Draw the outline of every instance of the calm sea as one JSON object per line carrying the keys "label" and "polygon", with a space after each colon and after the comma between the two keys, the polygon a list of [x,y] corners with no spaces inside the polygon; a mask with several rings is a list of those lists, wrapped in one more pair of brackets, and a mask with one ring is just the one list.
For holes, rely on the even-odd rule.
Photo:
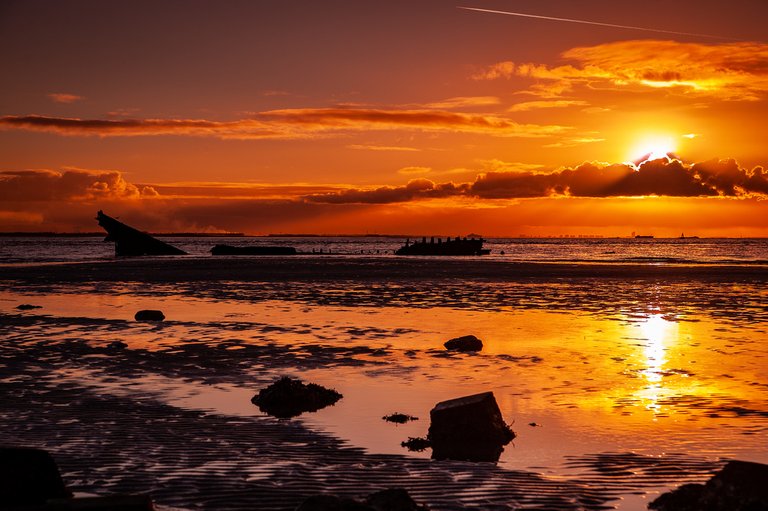
{"label": "calm sea", "polygon": [[[730,238],[726,239],[706,238],[634,239],[630,238],[491,238],[486,240],[485,247],[491,249],[491,254],[483,258],[531,262],[597,262],[707,264],[717,263],[738,264],[768,264],[768,238]],[[207,257],[215,244],[246,245],[269,245],[292,246],[302,253],[329,253],[347,257],[390,256],[404,243],[405,239],[381,237],[172,237],[161,239],[182,249],[193,257]],[[113,244],[100,237],[0,237],[0,264],[13,264],[86,261],[109,259],[114,257]]]}

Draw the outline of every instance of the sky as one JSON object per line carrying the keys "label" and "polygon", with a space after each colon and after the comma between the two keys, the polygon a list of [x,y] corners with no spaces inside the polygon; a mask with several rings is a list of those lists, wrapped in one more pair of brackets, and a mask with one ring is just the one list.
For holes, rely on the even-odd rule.
{"label": "sky", "polygon": [[78,1],[3,0],[0,13],[0,231],[95,231],[95,212],[100,209],[140,229],[163,232],[330,233],[515,236],[652,234],[658,236],[768,236],[768,180],[765,127],[768,116],[768,4],[765,0],[620,2],[603,0],[368,0]]}

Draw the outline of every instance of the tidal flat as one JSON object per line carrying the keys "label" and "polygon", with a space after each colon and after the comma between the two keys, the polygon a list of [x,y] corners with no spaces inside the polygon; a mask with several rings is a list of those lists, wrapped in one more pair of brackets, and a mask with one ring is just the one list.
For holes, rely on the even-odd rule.
{"label": "tidal flat", "polygon": [[[160,506],[182,509],[292,509],[307,496],[321,492],[358,497],[386,487],[403,487],[432,509],[644,509],[658,494],[687,482],[704,482],[729,459],[768,462],[764,439],[768,426],[768,273],[764,265],[516,264],[470,259],[458,261],[326,258],[292,260],[156,259],[0,267],[0,412],[7,444],[44,448],[53,454],[69,487],[81,494],[149,493]],[[493,390],[504,417],[518,435],[495,464],[430,460],[430,451],[409,452],[400,445],[404,439],[426,435],[430,410],[438,401]],[[333,406],[292,419],[279,420],[262,413],[249,400],[260,389],[285,374],[338,390],[344,397]],[[469,333],[484,340],[479,353],[448,353],[443,342]],[[132,318],[139,309],[163,310],[164,322],[137,322]],[[381,417],[397,412],[420,418],[403,424],[390,424]],[[41,307],[18,311],[20,303]]]}

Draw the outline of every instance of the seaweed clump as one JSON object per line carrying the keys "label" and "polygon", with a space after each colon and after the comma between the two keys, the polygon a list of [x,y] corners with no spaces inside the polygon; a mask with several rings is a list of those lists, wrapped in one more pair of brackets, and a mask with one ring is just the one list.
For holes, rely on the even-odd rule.
{"label": "seaweed clump", "polygon": [[263,412],[278,418],[291,418],[306,412],[313,412],[334,404],[343,397],[339,392],[313,383],[306,384],[297,379],[287,377],[283,377],[260,391],[250,400]]}

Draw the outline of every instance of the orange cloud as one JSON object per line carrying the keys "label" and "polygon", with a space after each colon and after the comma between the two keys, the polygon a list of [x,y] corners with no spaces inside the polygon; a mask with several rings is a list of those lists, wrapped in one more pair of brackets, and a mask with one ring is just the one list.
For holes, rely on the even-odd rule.
{"label": "orange cloud", "polygon": [[119,171],[94,171],[78,169],[67,169],[62,172],[47,170],[0,171],[0,200],[9,202],[28,201],[88,201],[114,199],[137,199],[143,197],[153,197],[158,194],[152,187],[146,186],[139,187],[126,181]]}
{"label": "orange cloud", "polygon": [[760,100],[768,91],[768,44],[752,42],[717,44],[685,43],[673,41],[649,40],[615,42],[588,47],[577,47],[562,53],[563,58],[576,64],[552,67],[533,63],[517,63],[509,61],[497,63],[474,75],[475,80],[489,80],[516,76],[551,81],[545,87],[555,86],[564,91],[577,84],[588,85],[604,84],[622,88],[675,88],[689,95],[706,96],[727,100]]}
{"label": "orange cloud", "polygon": [[567,131],[567,127],[551,125],[519,124],[506,117],[494,115],[470,114],[438,110],[412,110],[353,108],[322,108],[318,109],[290,109],[266,111],[256,114],[257,118],[232,121],[217,121],[194,119],[92,119],[60,118],[34,115],[0,117],[0,128],[53,132],[66,135],[127,136],[171,135],[210,136],[226,139],[290,139],[315,137],[341,132],[380,130],[410,130],[434,132],[470,133],[504,137],[544,137]]}
{"label": "orange cloud", "polygon": [[53,101],[57,103],[62,103],[67,104],[71,103],[85,99],[84,97],[78,95],[65,93],[49,93],[47,96]]}
{"label": "orange cloud", "polygon": [[437,110],[401,110],[334,108],[309,109],[289,109],[268,111],[258,114],[260,118],[276,121],[284,125],[297,126],[311,130],[374,130],[413,129],[425,131],[439,131],[482,134],[505,137],[541,137],[560,133],[569,129],[563,126],[549,125],[519,124],[506,117],[494,115],[470,114]]}
{"label": "orange cloud", "polygon": [[528,111],[537,109],[552,108],[564,108],[572,106],[585,106],[589,104],[588,102],[579,100],[543,100],[541,101],[534,101],[518,103],[509,108],[508,111],[513,112]]}

